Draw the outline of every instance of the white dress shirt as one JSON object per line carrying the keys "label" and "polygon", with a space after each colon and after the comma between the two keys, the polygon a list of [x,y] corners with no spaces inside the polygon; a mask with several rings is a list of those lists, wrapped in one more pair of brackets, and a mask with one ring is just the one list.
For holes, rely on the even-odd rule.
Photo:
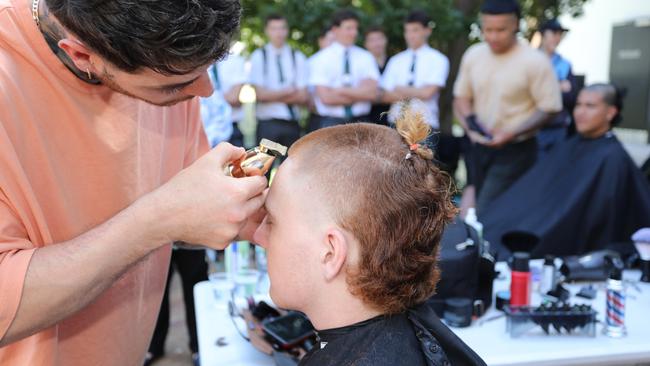
{"label": "white dress shirt", "polygon": [[[379,80],[379,75],[377,64],[373,56],[367,51],[357,46],[352,46],[347,48],[349,53],[350,73],[346,76],[344,71],[346,47],[336,42],[315,54],[310,60],[309,85],[314,87],[319,86],[323,86],[337,88],[346,86],[350,86],[354,87],[359,85],[361,81],[366,79]],[[324,105],[319,98],[315,95],[315,102],[317,109],[319,115],[323,116],[345,118],[345,106]],[[353,116],[362,116],[368,114],[371,108],[371,102],[359,102],[352,105],[352,112]]]}
{"label": "white dress shirt", "polygon": [[[381,80],[380,86],[384,89],[390,91],[394,90],[397,86],[411,86],[416,88],[435,85],[441,88],[445,86],[449,71],[449,60],[445,55],[427,45],[424,45],[416,50],[408,49],[397,54],[390,59]],[[423,101],[430,109],[432,118],[429,122],[435,129],[439,128],[438,109],[439,91],[429,99]]]}
{"label": "white dress shirt", "polygon": [[[303,53],[297,50],[293,50],[287,45],[278,50],[269,43],[263,47],[266,51],[266,60],[261,49],[255,50],[251,56],[251,66],[250,83],[256,86],[260,86],[270,90],[278,90],[290,87],[301,89],[307,87],[308,77],[308,69],[305,57]],[[256,112],[258,120],[278,119],[291,120],[292,118],[287,105],[283,103],[257,103]],[[294,107],[294,117],[299,115],[298,108]],[[281,76],[279,70],[280,66],[283,71]],[[278,66],[278,57],[280,61]]]}
{"label": "white dress shirt", "polygon": [[[224,94],[228,92],[234,85],[240,84],[244,84],[247,82],[248,78],[245,67],[245,59],[239,55],[233,54],[229,54],[226,58],[218,62],[219,75],[222,88]],[[232,118],[233,122],[240,122],[243,118],[243,111],[241,107],[232,108]]]}
{"label": "white dress shirt", "polygon": [[220,142],[229,140],[233,132],[232,108],[224,98],[223,88],[221,84],[221,73],[216,63],[208,67],[208,72],[214,91],[212,95],[206,98],[200,98],[200,110],[204,128],[206,134],[211,147],[215,146]]}

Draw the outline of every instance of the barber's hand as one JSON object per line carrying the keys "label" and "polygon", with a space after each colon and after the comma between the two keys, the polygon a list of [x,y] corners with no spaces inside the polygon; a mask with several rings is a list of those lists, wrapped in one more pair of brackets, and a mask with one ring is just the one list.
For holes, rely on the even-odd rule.
{"label": "barber's hand", "polygon": [[503,131],[497,131],[492,134],[492,139],[484,143],[486,146],[494,148],[501,148],[512,141],[516,136],[514,133]]}
{"label": "barber's hand", "polygon": [[263,205],[266,196],[263,194],[267,186],[267,179],[262,176],[235,178],[225,175],[224,168],[227,164],[242,157],[246,151],[242,148],[237,148],[227,143],[222,143],[206,154],[189,167],[180,172],[167,183],[151,194],[156,207],[164,211],[156,214],[161,217],[166,236],[171,241],[183,241],[187,243],[203,245],[217,249],[224,249],[244,229],[250,217],[258,212]]}

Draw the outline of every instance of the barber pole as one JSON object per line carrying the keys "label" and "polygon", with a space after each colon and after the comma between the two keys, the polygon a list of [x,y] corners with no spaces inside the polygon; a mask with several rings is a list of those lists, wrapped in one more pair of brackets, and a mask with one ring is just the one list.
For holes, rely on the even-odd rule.
{"label": "barber pole", "polygon": [[622,337],[626,335],[625,320],[625,291],[623,283],[620,279],[614,279],[610,278],[607,282],[607,288],[606,292],[607,296],[606,303],[606,318],[604,332],[606,336],[617,338]]}

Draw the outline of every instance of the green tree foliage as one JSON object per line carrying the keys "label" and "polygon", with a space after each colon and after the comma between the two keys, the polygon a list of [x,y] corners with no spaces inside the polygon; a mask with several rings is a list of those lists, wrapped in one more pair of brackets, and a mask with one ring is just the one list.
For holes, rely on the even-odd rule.
{"label": "green tree foliage", "polygon": [[[264,44],[263,22],[265,17],[272,13],[283,14],[287,19],[291,30],[290,43],[310,56],[317,50],[317,39],[323,28],[329,24],[331,16],[336,10],[343,8],[354,8],[361,18],[360,45],[364,29],[371,25],[381,25],[386,32],[389,40],[389,54],[393,54],[405,48],[402,31],[404,18],[412,9],[424,10],[431,16],[433,29],[430,44],[448,56],[451,66],[448,83],[441,97],[440,119],[443,131],[449,132],[452,117],[451,110],[452,95],[451,88],[456,77],[461,56],[465,50],[472,42],[476,42],[480,33],[478,22],[478,11],[483,0],[264,0],[242,0],[244,12],[242,21],[241,38],[245,44],[248,52]],[[523,21],[522,33],[530,39],[541,23],[545,20],[567,14],[578,17],[582,12],[583,6],[588,0],[519,0],[522,7]]]}
{"label": "green tree foliage", "polygon": [[[384,27],[389,39],[390,54],[404,48],[402,33],[403,20],[412,9],[420,9],[426,11],[432,18],[433,33],[431,39],[431,45],[443,51],[449,48],[449,43],[468,36],[471,24],[476,24],[481,0],[299,0],[278,0],[268,1],[242,0],[244,11],[241,36],[249,51],[264,44],[263,26],[264,18],[273,12],[286,15],[291,29],[290,40],[293,46],[298,48],[311,55],[317,48],[316,44],[319,33],[328,25],[332,14],[337,10],[343,8],[351,8],[356,10],[361,18],[361,31],[372,24]],[[526,35],[530,36],[542,21],[563,14],[580,15],[584,3],[589,0],[520,0],[527,26],[524,30]]]}
{"label": "green tree foliage", "polygon": [[462,14],[453,8],[453,0],[424,1],[390,0],[353,1],[337,0],[278,0],[271,2],[261,2],[250,0],[244,0],[244,17],[242,23],[242,39],[249,48],[255,48],[264,43],[263,29],[264,18],[271,13],[280,13],[287,17],[292,32],[290,36],[292,44],[309,54],[313,53],[317,47],[317,39],[322,30],[329,25],[332,14],[340,8],[350,8],[356,10],[361,19],[361,31],[371,25],[378,25],[384,28],[389,38],[390,51],[396,52],[404,47],[402,32],[403,20],[411,9],[421,9],[431,15],[434,32],[431,40],[433,45],[440,47],[454,38],[462,35],[467,27]]}

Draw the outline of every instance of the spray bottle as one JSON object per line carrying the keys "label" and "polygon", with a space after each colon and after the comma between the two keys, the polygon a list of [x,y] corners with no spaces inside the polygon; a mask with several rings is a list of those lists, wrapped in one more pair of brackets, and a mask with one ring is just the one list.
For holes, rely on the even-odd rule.
{"label": "spray bottle", "polygon": [[609,256],[605,258],[610,266],[610,273],[607,281],[606,296],[606,317],[604,330],[604,334],[610,337],[619,338],[626,335],[625,318],[625,288],[622,280],[623,264],[622,260],[618,257],[611,257]]}

